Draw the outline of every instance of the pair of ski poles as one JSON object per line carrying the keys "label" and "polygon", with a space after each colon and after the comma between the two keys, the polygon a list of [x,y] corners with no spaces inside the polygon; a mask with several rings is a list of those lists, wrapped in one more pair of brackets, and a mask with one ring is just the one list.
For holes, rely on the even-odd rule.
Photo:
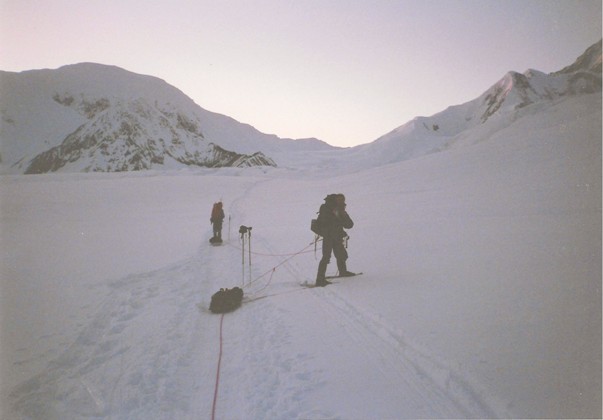
{"label": "pair of ski poles", "polygon": [[239,231],[241,235],[242,249],[242,284],[245,285],[245,245],[246,239],[248,244],[248,252],[249,272],[250,282],[251,280],[251,235],[252,227],[245,226],[241,225]]}

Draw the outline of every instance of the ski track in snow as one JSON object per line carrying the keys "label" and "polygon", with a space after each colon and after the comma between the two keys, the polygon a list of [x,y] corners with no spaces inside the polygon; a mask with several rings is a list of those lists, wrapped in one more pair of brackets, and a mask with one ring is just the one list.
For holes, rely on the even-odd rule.
{"label": "ski track in snow", "polygon": [[[153,272],[130,276],[110,284],[111,289],[103,304],[71,345],[58,358],[51,362],[45,372],[31,379],[15,389],[12,394],[18,412],[32,418],[86,418],[93,417],[142,418],[149,414],[155,418],[163,409],[178,410],[164,418],[188,412],[188,402],[198,384],[193,381],[195,375],[184,374],[190,367],[192,359],[204,352],[196,346],[207,338],[208,331],[202,327],[197,311],[191,311],[196,299],[202,292],[203,283],[197,281],[197,273],[204,268],[202,262],[193,258],[170,267]],[[158,335],[163,346],[153,347]],[[136,346],[124,344],[134,342]],[[203,372],[198,372],[201,379]]]}
{"label": "ski track in snow", "polygon": [[[301,404],[305,393],[315,393],[328,386],[325,371],[307,371],[305,361],[319,356],[314,352],[300,352],[299,348],[314,348],[309,345],[296,346],[290,336],[298,328],[295,324],[296,316],[289,316],[293,295],[302,306],[297,310],[305,315],[310,312],[316,319],[315,326],[327,322],[326,328],[343,331],[350,345],[343,347],[346,351],[363,352],[368,363],[382,374],[390,377],[392,388],[405,406],[400,413],[381,413],[377,416],[432,417],[497,417],[496,413],[462,376],[409,345],[402,335],[396,332],[381,319],[369,313],[364,313],[337,293],[336,288],[329,288],[299,291],[299,280],[308,276],[307,271],[296,264],[293,257],[282,257],[277,270],[253,281],[262,284],[251,284],[238,315],[227,328],[232,336],[236,337],[230,345],[235,348],[248,347],[243,360],[234,362],[232,366],[246,366],[243,379],[235,372],[227,376],[236,380],[232,387],[242,386],[235,395],[245,396],[235,405],[246,409],[226,415],[241,418],[348,418],[360,414],[353,411],[346,414],[306,407]],[[273,282],[271,276],[296,278],[296,284]],[[275,254],[279,253],[260,237],[260,245]],[[254,391],[246,396],[244,389]],[[313,302],[308,308],[308,299]],[[240,381],[249,384],[241,386]],[[270,269],[260,271],[269,273]]]}
{"label": "ski track in snow", "polygon": [[426,355],[407,343],[403,335],[395,331],[382,320],[372,314],[363,312],[331,290],[327,290],[326,299],[319,298],[327,304],[322,305],[326,318],[335,320],[344,330],[358,348],[366,354],[366,358],[377,366],[382,375],[393,377],[391,382],[399,384],[401,395],[410,395],[409,403],[421,409],[425,407],[429,408],[422,416],[428,416],[435,411],[446,417],[464,418],[477,416],[487,418],[497,417],[494,412],[462,377],[431,357]]}
{"label": "ski track in snow", "polygon": [[[338,286],[308,290],[308,299],[312,299],[311,309],[316,319],[317,324],[328,323],[324,328],[342,331],[349,344],[334,351],[338,353],[342,350],[365,353],[363,359],[381,375],[390,378],[384,382],[391,383],[404,407],[400,413],[380,413],[373,418],[392,417],[404,413],[402,417],[443,417],[454,418],[477,417],[497,417],[496,413],[462,376],[447,368],[441,363],[414,348],[397,332],[376,316],[362,311],[346,300],[337,292],[337,288],[346,286]],[[303,277],[303,273],[299,272],[292,264],[285,263],[286,270],[296,278]],[[267,416],[271,418],[293,418],[289,415],[279,416],[277,411]],[[290,319],[276,313],[267,320]],[[297,374],[298,377],[313,377],[315,373],[306,372]],[[282,298],[288,292],[280,292],[271,297]],[[336,413],[321,413],[329,417],[340,418]],[[285,331],[296,330],[290,321]],[[311,413],[297,413],[303,419]],[[287,306],[291,303],[286,300],[280,300]],[[273,311],[285,311],[277,306]],[[349,418],[355,414],[351,413],[342,417]],[[309,309],[302,309],[306,314]],[[355,355],[352,360],[359,359]]]}
{"label": "ski track in snow", "polygon": [[[308,418],[459,417],[494,417],[498,416],[461,376],[411,346],[402,335],[377,316],[360,310],[337,291],[344,283],[322,289],[303,289],[298,284],[316,269],[296,263],[296,257],[283,257],[256,264],[245,274],[256,280],[246,286],[243,307],[223,318],[224,351],[217,403],[217,418],[274,419]],[[219,316],[208,312],[210,296],[220,288],[241,285],[241,261],[241,247],[235,236],[220,247],[212,247],[204,240],[196,255],[159,270],[129,276],[109,284],[108,294],[96,313],[84,322],[85,326],[74,342],[41,373],[15,388],[12,393],[15,411],[28,418],[65,419],[101,418],[138,419],[210,418],[219,347]],[[241,205],[253,188],[232,203],[233,220],[245,220]],[[254,236],[260,249],[276,254],[266,239]],[[380,399],[398,402],[382,405],[390,410],[395,406],[397,411],[381,411]],[[341,359],[346,370],[328,362],[334,358]],[[366,360],[366,366],[354,366],[354,360]],[[370,274],[365,276],[350,281],[370,281]],[[372,383],[373,374],[381,379]]]}

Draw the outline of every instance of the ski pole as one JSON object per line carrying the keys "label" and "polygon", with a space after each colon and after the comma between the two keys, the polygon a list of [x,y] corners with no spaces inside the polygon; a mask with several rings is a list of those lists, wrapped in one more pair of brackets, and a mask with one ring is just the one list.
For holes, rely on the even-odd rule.
{"label": "ski pole", "polygon": [[245,267],[244,263],[245,257],[245,238],[243,233],[241,234],[242,248],[242,285],[246,284],[245,283],[245,276],[244,278]]}
{"label": "ski pole", "polygon": [[247,234],[248,236],[248,245],[249,259],[248,257],[249,263],[249,281],[251,284],[251,263],[252,265],[251,258],[251,229],[253,228],[249,227],[248,228]]}
{"label": "ski pole", "polygon": [[[245,267],[244,263],[245,255],[245,240],[246,236],[249,237],[249,232],[251,228],[249,228],[243,225],[241,225],[239,231],[241,235],[242,247],[242,282],[244,286],[244,275]],[[251,260],[251,251],[249,248],[249,257]]]}
{"label": "ski pole", "polygon": [[252,227],[248,227],[248,239],[249,247],[248,245],[249,257],[249,266],[251,267],[251,231]]}

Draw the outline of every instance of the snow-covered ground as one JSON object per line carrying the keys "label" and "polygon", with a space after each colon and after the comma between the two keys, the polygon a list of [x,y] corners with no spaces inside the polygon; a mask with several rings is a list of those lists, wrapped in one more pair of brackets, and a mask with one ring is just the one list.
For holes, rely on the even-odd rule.
{"label": "snow-covered ground", "polygon": [[[231,419],[569,417],[601,417],[601,97],[595,94],[586,99],[568,99],[549,112],[520,120],[482,141],[404,162],[354,173],[332,175],[328,170],[236,169],[108,174],[62,174],[0,178],[2,242],[1,346],[2,418],[63,419],[208,419]],[[365,273],[325,288],[303,289],[300,282],[313,282],[318,262],[308,224],[327,193],[344,192],[355,226],[350,232],[348,268]],[[210,297],[219,287],[245,286],[245,303],[222,319],[208,311]],[[211,203],[221,198],[225,204],[224,246],[209,246]],[[243,265],[238,226],[252,226],[252,261]],[[221,334],[222,355],[216,399],[214,403]]]}

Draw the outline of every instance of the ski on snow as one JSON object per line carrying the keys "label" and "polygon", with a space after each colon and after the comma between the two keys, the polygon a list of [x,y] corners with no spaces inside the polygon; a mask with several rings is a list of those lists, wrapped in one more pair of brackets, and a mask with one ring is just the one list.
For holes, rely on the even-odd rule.
{"label": "ski on snow", "polygon": [[313,283],[307,282],[305,282],[300,284],[303,288],[316,288],[325,287],[331,284],[336,284],[340,282],[329,282],[324,286],[316,286],[316,284],[312,282]]}
{"label": "ski on snow", "polygon": [[325,287],[331,284],[336,284],[341,282],[337,281],[329,281],[329,280],[342,278],[346,278],[358,276],[364,274],[361,272],[359,273],[355,273],[354,275],[342,276],[336,275],[330,276],[326,276],[325,279],[329,282],[324,286],[318,286],[314,283],[307,282],[307,281],[300,284],[302,287],[306,288]]}
{"label": "ski on snow", "polygon": [[341,278],[345,278],[358,276],[363,274],[363,272],[358,272],[360,273],[355,273],[351,275],[342,276],[340,275],[326,276],[325,279],[330,279]]}

